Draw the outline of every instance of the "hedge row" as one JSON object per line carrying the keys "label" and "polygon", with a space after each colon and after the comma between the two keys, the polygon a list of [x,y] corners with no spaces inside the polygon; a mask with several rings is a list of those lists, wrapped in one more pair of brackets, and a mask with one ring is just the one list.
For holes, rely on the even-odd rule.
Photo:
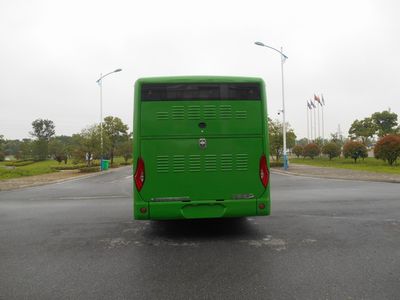
{"label": "hedge row", "polygon": [[11,161],[4,164],[7,166],[12,166],[16,167],[25,166],[35,163],[35,161]]}

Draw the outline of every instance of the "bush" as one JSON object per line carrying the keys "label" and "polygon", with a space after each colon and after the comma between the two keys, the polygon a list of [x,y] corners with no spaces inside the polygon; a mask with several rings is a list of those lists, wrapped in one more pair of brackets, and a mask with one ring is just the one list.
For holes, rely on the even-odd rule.
{"label": "bush", "polygon": [[100,171],[100,168],[97,166],[93,166],[95,167],[84,167],[79,169],[79,172],[84,173],[89,173],[96,172]]}
{"label": "bush", "polygon": [[52,169],[57,170],[73,170],[83,168],[86,166],[83,164],[79,164],[77,165],[66,165],[52,166]]}
{"label": "bush", "polygon": [[374,148],[374,154],[375,158],[385,160],[383,161],[388,161],[388,164],[391,165],[395,162],[400,155],[400,135],[387,135],[383,137],[376,143],[376,144]]}
{"label": "bush", "polygon": [[365,145],[360,142],[354,141],[350,141],[343,145],[343,155],[347,158],[349,157],[353,158],[355,163],[356,163],[357,159],[360,158],[364,158],[368,157],[367,149]]}
{"label": "bush", "polygon": [[270,162],[270,168],[278,167],[282,167],[284,166],[283,162],[279,162],[275,161],[274,162]]}
{"label": "bush", "polygon": [[120,165],[125,166],[132,165],[132,162],[121,162]]}
{"label": "bush", "polygon": [[303,154],[304,157],[310,157],[312,159],[320,154],[320,149],[318,145],[314,143],[309,143],[311,144],[308,144],[304,147]]}
{"label": "bush", "polygon": [[340,146],[333,142],[331,142],[326,144],[322,147],[322,153],[326,155],[328,155],[329,159],[330,160],[335,157],[341,156],[340,155],[341,151]]}
{"label": "bush", "polygon": [[118,163],[112,163],[114,164],[110,164],[110,168],[116,168],[120,167],[120,164]]}
{"label": "bush", "polygon": [[300,145],[297,145],[293,147],[292,151],[297,157],[298,158],[302,155],[303,155],[304,148]]}
{"label": "bush", "polygon": [[25,160],[23,161],[11,161],[4,164],[7,166],[11,166],[18,167],[25,166],[35,163],[34,161]]}

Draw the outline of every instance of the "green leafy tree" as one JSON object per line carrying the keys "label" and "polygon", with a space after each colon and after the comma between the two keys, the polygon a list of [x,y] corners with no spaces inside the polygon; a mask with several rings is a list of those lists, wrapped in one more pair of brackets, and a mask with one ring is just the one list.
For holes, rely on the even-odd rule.
{"label": "green leafy tree", "polygon": [[384,136],[384,135],[396,133],[398,124],[397,121],[398,117],[396,113],[388,111],[381,111],[383,112],[378,112],[374,113],[371,117],[376,127],[377,131],[377,135],[380,137]]}
{"label": "green leafy tree", "polygon": [[322,147],[322,153],[328,156],[329,158],[330,161],[332,158],[339,157],[341,152],[341,147],[335,143],[333,142],[329,142]]}
{"label": "green leafy tree", "polygon": [[48,144],[50,139],[55,133],[55,126],[53,121],[45,119],[36,119],[32,124],[33,131],[29,132],[31,136],[36,137],[36,140],[33,145],[33,155],[36,160],[44,160],[48,158]]}
{"label": "green leafy tree", "polygon": [[309,143],[309,140],[307,138],[303,138],[301,139],[296,141],[296,145],[299,145],[303,147]]}
{"label": "green leafy tree", "polygon": [[339,146],[340,148],[344,145],[344,141],[343,136],[338,134],[339,133],[337,133],[330,134],[331,136],[330,142],[332,142]]}
{"label": "green leafy tree", "polygon": [[303,154],[304,157],[310,157],[312,159],[320,154],[320,147],[317,145],[319,144],[311,143],[309,144],[308,144],[304,147]]}
{"label": "green leafy tree", "polygon": [[5,159],[4,146],[5,142],[4,137],[3,135],[0,135],[0,161],[4,161]]}
{"label": "green leafy tree", "polygon": [[292,149],[292,151],[297,157],[298,158],[302,155],[303,155],[304,148],[302,147],[304,146],[299,145],[295,145]]}
{"label": "green leafy tree", "polygon": [[86,161],[88,166],[91,166],[92,159],[85,159],[88,158],[96,158],[101,156],[100,137],[100,129],[98,125],[92,125],[82,130],[80,134],[75,134],[72,136],[73,142],[76,146],[74,148],[73,155],[75,159],[82,161]]}
{"label": "green leafy tree", "polygon": [[387,135],[383,137],[376,143],[376,144],[374,148],[374,154],[375,158],[385,160],[383,161],[388,161],[388,165],[393,165],[396,161],[397,159],[400,155],[400,135]]}
{"label": "green leafy tree", "polygon": [[[278,120],[272,120],[268,117],[269,136],[270,150],[271,154],[275,156],[277,161],[281,157],[283,150],[283,123]],[[295,146],[296,136],[294,132],[290,127],[289,123],[286,123],[286,144],[288,149],[289,149]]]}
{"label": "green leafy tree", "polygon": [[368,154],[366,146],[362,143],[357,141],[348,141],[343,147],[343,154],[346,158],[350,157],[354,160],[355,164],[359,158],[364,158],[368,157]]}
{"label": "green leafy tree", "polygon": [[23,139],[20,147],[20,151],[18,155],[17,159],[25,159],[25,160],[34,158],[33,157],[33,141],[30,139]]}
{"label": "green leafy tree", "polygon": [[11,155],[17,158],[19,154],[22,142],[18,140],[6,140],[4,144],[4,146],[3,150],[6,156],[9,155]]}
{"label": "green leafy tree", "polygon": [[126,164],[131,157],[132,159],[133,143],[132,135],[131,134],[125,138],[123,142],[120,143],[117,153],[123,157],[125,161]]}
{"label": "green leafy tree", "polygon": [[349,134],[350,138],[355,139],[360,138],[364,145],[367,145],[369,139],[373,137],[377,130],[377,127],[372,118],[366,118],[362,120],[355,120],[352,124],[349,130]]}
{"label": "green leafy tree", "polygon": [[118,147],[119,143],[122,143],[126,138],[128,134],[128,127],[127,125],[123,123],[121,119],[117,117],[108,116],[104,118],[103,127],[103,131],[107,138],[109,142],[109,156],[111,160],[111,164],[113,164],[113,162],[114,156],[116,152],[116,148]]}

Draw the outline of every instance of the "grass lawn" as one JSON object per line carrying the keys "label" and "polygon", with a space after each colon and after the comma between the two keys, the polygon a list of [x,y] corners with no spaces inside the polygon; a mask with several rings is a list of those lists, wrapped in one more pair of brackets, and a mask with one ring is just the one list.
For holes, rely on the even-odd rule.
{"label": "grass lawn", "polygon": [[335,158],[330,161],[325,157],[320,157],[318,158],[314,158],[313,160],[309,158],[290,158],[290,162],[293,163],[303,164],[316,166],[323,167],[331,167],[336,168],[351,169],[361,171],[367,171],[372,172],[385,173],[400,174],[400,166],[398,163],[393,165],[394,166],[389,166],[387,162],[370,157],[363,160],[359,158],[355,164],[353,159]]}
{"label": "grass lawn", "polygon": [[[0,162],[0,180],[10,179],[15,178],[26,176],[30,176],[44,174],[48,173],[57,172],[53,167],[60,166],[65,166],[64,163],[59,164],[56,160],[48,160],[46,161],[36,162],[28,165],[12,168],[6,166],[6,162]],[[114,157],[114,163],[121,163],[125,160],[121,157]],[[67,166],[74,166],[69,159]],[[94,160],[95,163],[99,164],[99,161]]]}

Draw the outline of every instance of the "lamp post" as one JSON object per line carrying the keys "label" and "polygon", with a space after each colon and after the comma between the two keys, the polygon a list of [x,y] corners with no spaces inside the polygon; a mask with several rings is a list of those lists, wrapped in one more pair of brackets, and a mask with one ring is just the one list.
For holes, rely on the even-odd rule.
{"label": "lamp post", "polygon": [[281,109],[283,120],[283,151],[284,169],[287,170],[288,168],[288,161],[286,145],[286,124],[285,117],[286,113],[285,109],[284,92],[284,78],[283,65],[285,61],[285,60],[289,58],[283,53],[283,49],[282,46],[280,50],[279,50],[270,46],[263,44],[265,43],[259,42],[255,42],[256,45],[269,48],[279,53],[281,57],[281,68],[282,96],[282,111]]}
{"label": "lamp post", "polygon": [[119,72],[123,70],[119,68],[120,69],[117,69],[104,75],[100,74],[100,78],[95,82],[98,83],[100,88],[100,127],[101,151],[101,171],[103,167],[102,161],[103,159],[103,112],[102,93],[102,82],[103,78],[113,73]]}

